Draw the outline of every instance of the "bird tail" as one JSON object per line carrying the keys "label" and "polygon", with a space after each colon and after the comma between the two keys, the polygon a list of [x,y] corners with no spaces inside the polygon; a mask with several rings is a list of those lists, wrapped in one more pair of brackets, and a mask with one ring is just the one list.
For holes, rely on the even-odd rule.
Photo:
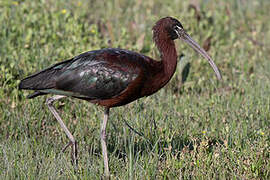
{"label": "bird tail", "polygon": [[57,70],[51,69],[47,69],[45,70],[30,76],[20,81],[18,89],[19,87],[20,91],[21,89],[28,90],[35,90],[35,92],[27,96],[28,99],[31,99],[36,97],[39,96],[47,94],[46,92],[40,92],[43,90],[47,89],[51,89],[55,87],[55,84],[54,75],[58,74]]}
{"label": "bird tail", "polygon": [[39,90],[50,89],[54,87],[55,85],[54,78],[51,77],[57,73],[55,70],[51,69],[51,70],[42,71],[33,75],[30,76],[22,80],[21,81],[19,84],[19,89],[32,90]]}
{"label": "bird tail", "polygon": [[38,96],[44,95],[48,94],[43,92],[37,91],[36,91],[33,93],[28,95],[27,98],[30,99],[37,97]]}
{"label": "bird tail", "polygon": [[63,68],[71,62],[73,61],[73,57],[72,59],[67,60],[56,64],[50,67],[32,75],[28,77],[27,77],[20,82],[18,87],[20,91],[21,90],[23,89],[26,90],[35,90],[35,92],[27,96],[28,99],[34,98],[38,96],[47,94],[48,93],[47,90],[54,89],[56,86],[56,78],[60,76]]}
{"label": "bird tail", "polygon": [[19,89],[32,90],[38,90],[51,89],[55,87],[55,78],[59,76],[60,73],[61,75],[61,71],[63,67],[73,60],[74,59],[70,59],[56,64],[50,67],[32,75],[22,80],[21,81],[19,85]]}

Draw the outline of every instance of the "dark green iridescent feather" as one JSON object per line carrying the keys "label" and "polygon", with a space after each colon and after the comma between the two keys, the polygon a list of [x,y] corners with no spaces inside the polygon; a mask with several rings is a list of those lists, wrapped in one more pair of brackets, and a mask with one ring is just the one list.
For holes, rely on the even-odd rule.
{"label": "dark green iridescent feather", "polygon": [[78,95],[90,98],[91,99],[107,99],[119,94],[122,91],[127,88],[128,84],[134,80],[137,76],[137,74],[129,73],[119,70],[120,69],[115,70],[111,69],[110,65],[106,63],[97,63],[99,64],[94,63],[94,65],[90,64],[78,66],[71,69],[68,69],[56,79],[56,89],[60,89],[65,91],[74,93],[74,96]]}
{"label": "dark green iridescent feather", "polygon": [[[139,73],[139,68],[130,68],[129,63],[136,61],[136,57],[129,56],[130,52],[118,49],[103,49],[105,50],[92,51],[84,53],[74,58],[54,65],[21,81],[19,88],[22,89],[29,89],[36,90],[35,94],[29,96],[30,98],[49,93],[91,99],[106,99],[111,98],[119,94],[126,89],[128,85],[138,77]],[[110,60],[107,60],[106,56],[110,56]],[[123,57],[127,59],[123,61]]]}

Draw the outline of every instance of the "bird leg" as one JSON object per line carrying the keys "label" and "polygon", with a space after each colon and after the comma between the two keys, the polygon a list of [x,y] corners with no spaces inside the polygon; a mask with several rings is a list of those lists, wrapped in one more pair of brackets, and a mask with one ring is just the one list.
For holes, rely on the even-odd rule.
{"label": "bird leg", "polygon": [[103,121],[101,125],[101,130],[100,134],[101,140],[102,151],[104,163],[105,169],[105,177],[109,178],[110,175],[108,161],[107,151],[106,140],[106,127],[109,115],[109,108],[106,107],[104,113],[104,117]]}
{"label": "bird leg", "polygon": [[67,97],[65,96],[60,95],[56,95],[52,97],[51,97],[46,100],[46,103],[49,109],[52,113],[59,123],[61,127],[64,131],[65,133],[68,137],[70,141],[62,150],[63,153],[65,151],[67,147],[72,146],[71,156],[72,160],[72,164],[76,166],[74,167],[77,168],[78,161],[77,156],[78,149],[77,148],[77,143],[75,139],[66,126],[53,105],[53,102],[62,98]]}

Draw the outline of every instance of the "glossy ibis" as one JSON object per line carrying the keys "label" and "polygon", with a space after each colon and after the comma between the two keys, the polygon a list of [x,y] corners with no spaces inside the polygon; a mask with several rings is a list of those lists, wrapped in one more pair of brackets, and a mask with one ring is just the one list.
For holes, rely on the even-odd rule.
{"label": "glossy ibis", "polygon": [[105,175],[109,177],[109,170],[106,143],[106,125],[108,120],[110,108],[124,105],[142,97],[151,95],[166,85],[173,75],[176,69],[177,61],[177,55],[174,40],[178,38],[189,44],[195,50],[208,60],[214,71],[218,79],[221,79],[221,74],[210,56],[187,34],[179,21],[171,17],[165,17],[156,22],[153,28],[153,39],[160,53],[161,61],[157,61],[151,58],[138,53],[126,50],[115,48],[104,49],[86,52],[68,60],[61,62],[30,76],[22,80],[19,85],[19,89],[34,90],[34,93],[29,95],[28,98],[33,98],[41,95],[50,94],[54,94],[55,96],[48,98],[46,102],[50,110],[58,121],[68,137],[70,141],[65,147],[72,146],[72,161],[77,166],[77,144],[73,136],[63,122],[53,105],[54,101],[62,98],[68,96],[85,100],[105,107],[104,118],[101,127],[101,138],[102,152],[104,161]]}

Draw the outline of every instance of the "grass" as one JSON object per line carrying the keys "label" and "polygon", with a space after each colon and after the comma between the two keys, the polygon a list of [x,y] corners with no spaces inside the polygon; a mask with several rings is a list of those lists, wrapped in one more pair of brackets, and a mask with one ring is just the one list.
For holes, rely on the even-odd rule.
{"label": "grass", "polygon": [[[211,44],[209,52],[222,72],[224,82],[218,83],[208,63],[181,42],[177,42],[177,51],[185,55],[180,61],[176,74],[168,85],[157,93],[147,98],[143,98],[124,107],[114,108],[111,113],[108,129],[109,164],[113,179],[270,179],[270,61],[270,25],[269,17],[270,3],[266,0],[253,1],[249,0],[232,1],[205,0],[191,6],[189,1],[168,0],[130,1],[119,0],[113,1],[90,1],[82,0],[54,1],[50,0],[44,1],[17,1],[1,0],[0,5],[0,88],[0,179],[100,179],[103,174],[103,164],[99,136],[100,121],[103,116],[103,109],[84,101],[73,99],[67,99],[55,104],[58,110],[79,143],[79,173],[74,173],[68,152],[61,154],[61,149],[68,141],[62,130],[44,104],[46,97],[41,97],[31,100],[25,98],[29,92],[18,91],[17,87],[20,79],[52,64],[86,51],[108,47],[118,47],[133,50],[158,59],[159,55],[152,41],[151,27],[160,17],[173,16],[180,20],[190,35],[202,45],[210,38]],[[125,121],[143,135],[139,136],[128,128]],[[187,78],[183,70],[187,63],[190,68]]]}

